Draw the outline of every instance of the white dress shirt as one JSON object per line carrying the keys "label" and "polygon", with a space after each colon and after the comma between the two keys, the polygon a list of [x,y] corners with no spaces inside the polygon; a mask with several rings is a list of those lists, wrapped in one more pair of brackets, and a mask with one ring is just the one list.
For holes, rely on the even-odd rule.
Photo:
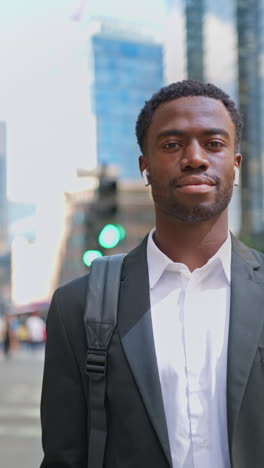
{"label": "white dress shirt", "polygon": [[153,229],[148,238],[147,253],[152,321],[156,354],[172,458],[174,468],[230,468],[227,429],[226,390],[227,358],[230,300],[231,252],[231,240],[230,235],[215,255],[202,267],[195,270],[191,273],[186,265],[172,262],[166,255],[159,250],[153,240]]}

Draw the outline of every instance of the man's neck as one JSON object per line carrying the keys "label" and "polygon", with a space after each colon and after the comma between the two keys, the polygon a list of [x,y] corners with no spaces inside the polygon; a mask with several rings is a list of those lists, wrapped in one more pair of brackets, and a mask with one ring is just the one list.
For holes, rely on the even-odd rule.
{"label": "man's neck", "polygon": [[183,263],[192,271],[206,264],[211,257],[215,254],[228,237],[228,222],[227,209],[221,214],[206,222],[195,224],[184,223],[172,218],[168,217],[162,213],[156,213],[156,228],[154,240],[159,249],[175,262]]}

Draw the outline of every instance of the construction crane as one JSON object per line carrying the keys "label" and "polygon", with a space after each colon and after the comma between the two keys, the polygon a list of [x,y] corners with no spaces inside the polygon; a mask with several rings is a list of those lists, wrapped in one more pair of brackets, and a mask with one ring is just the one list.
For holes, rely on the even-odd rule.
{"label": "construction crane", "polygon": [[76,11],[72,16],[72,20],[77,22],[80,21],[87,6],[88,2],[88,0],[81,0],[80,3],[80,4]]}

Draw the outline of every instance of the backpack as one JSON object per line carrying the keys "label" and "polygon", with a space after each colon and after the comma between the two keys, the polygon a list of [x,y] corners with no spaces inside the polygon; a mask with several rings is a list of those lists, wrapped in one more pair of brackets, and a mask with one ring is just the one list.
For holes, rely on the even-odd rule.
{"label": "backpack", "polygon": [[122,265],[125,254],[118,254],[116,255],[96,258],[92,264],[89,277],[86,306],[84,316],[84,322],[88,348],[87,355],[86,367],[85,371],[88,376],[88,394],[89,396],[88,407],[90,418],[90,428],[88,454],[88,468],[103,468],[104,457],[107,432],[105,406],[105,397],[107,370],[107,351],[114,331],[116,327],[118,306],[119,288]]}

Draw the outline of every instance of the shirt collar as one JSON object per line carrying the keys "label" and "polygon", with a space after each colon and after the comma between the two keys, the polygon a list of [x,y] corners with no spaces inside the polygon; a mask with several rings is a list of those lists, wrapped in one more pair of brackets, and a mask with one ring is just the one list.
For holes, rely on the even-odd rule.
{"label": "shirt collar", "polygon": [[[149,234],[147,244],[147,258],[149,274],[149,280],[150,288],[152,289],[160,279],[162,275],[169,265],[173,265],[174,271],[181,271],[186,270],[186,266],[181,263],[174,262],[168,257],[158,248],[153,239],[153,235],[155,231],[155,227]],[[227,238],[217,252],[208,261],[201,269],[214,262],[218,260],[222,266],[224,272],[229,285],[231,280],[231,236],[229,231]]]}

